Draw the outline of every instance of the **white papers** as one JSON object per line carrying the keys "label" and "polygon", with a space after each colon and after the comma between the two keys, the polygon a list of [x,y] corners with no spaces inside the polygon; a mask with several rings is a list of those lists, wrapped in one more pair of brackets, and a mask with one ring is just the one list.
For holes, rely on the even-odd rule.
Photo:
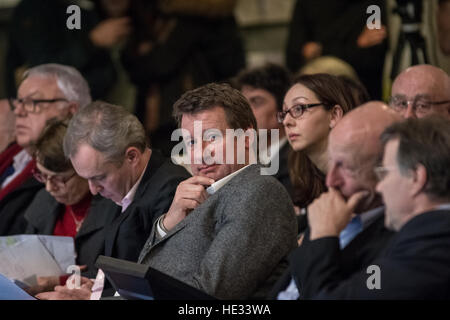
{"label": "white papers", "polygon": [[31,296],[19,287],[16,285],[10,280],[4,276],[0,274],[0,300],[36,300],[35,298]]}
{"label": "white papers", "polygon": [[18,280],[29,286],[37,285],[36,280],[36,276],[56,276],[64,274],[69,266],[75,264],[75,252],[73,238],[69,237],[50,236],[40,235],[19,235],[15,236],[0,237],[0,273],[10,279]]}

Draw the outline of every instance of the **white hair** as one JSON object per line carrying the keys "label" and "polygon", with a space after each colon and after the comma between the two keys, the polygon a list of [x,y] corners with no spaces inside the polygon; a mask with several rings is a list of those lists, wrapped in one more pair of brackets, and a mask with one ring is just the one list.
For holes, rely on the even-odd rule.
{"label": "white hair", "polygon": [[47,77],[54,77],[59,88],[67,100],[77,102],[81,108],[89,104],[92,100],[88,83],[87,82],[78,70],[70,66],[51,63],[49,64],[43,64],[29,69],[25,71],[23,80],[32,76]]}

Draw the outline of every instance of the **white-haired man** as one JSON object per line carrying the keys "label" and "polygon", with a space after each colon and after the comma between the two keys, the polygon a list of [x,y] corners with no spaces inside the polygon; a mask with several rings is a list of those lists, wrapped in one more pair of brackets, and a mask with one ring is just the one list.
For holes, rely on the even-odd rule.
{"label": "white-haired man", "polygon": [[35,164],[31,157],[34,143],[39,137],[48,120],[55,118],[60,119],[71,117],[78,109],[91,101],[89,87],[86,81],[80,73],[72,67],[56,64],[45,64],[31,68],[24,73],[24,78],[19,86],[16,98],[9,100],[15,116],[16,144],[13,149],[3,161],[0,170],[0,235],[7,235],[23,233],[25,227],[24,212],[36,193],[41,189],[42,185],[33,179],[33,171]]}

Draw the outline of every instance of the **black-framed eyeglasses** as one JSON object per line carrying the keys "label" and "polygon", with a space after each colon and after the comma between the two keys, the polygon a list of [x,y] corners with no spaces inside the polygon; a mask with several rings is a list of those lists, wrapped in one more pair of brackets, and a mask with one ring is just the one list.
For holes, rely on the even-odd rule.
{"label": "black-framed eyeglasses", "polygon": [[10,98],[9,101],[10,107],[12,111],[13,111],[21,106],[23,106],[24,110],[29,113],[39,113],[41,110],[41,104],[46,103],[50,103],[48,104],[59,102],[69,102],[68,100],[64,98],[46,99],[32,99],[28,98],[22,99],[14,98]]}
{"label": "black-framed eyeglasses", "polygon": [[423,98],[417,98],[410,100],[408,100],[403,97],[399,96],[392,96],[389,101],[389,106],[397,112],[401,113],[406,111],[410,102],[413,110],[417,113],[421,114],[425,114],[430,111],[431,107],[434,105],[439,105],[443,104],[450,103],[450,100],[442,101],[430,101]]}
{"label": "black-framed eyeglasses", "polygon": [[39,169],[35,168],[32,172],[36,180],[40,182],[46,184],[48,180],[49,181],[53,184],[58,186],[59,187],[65,187],[66,183],[74,176],[77,175],[75,171],[69,176],[58,175],[58,174],[50,176],[41,172]]}
{"label": "black-framed eyeglasses", "polygon": [[305,111],[310,108],[322,105],[325,105],[322,103],[316,103],[312,104],[297,104],[288,109],[289,110],[277,112],[277,119],[279,123],[283,123],[284,120],[287,114],[289,113],[294,119],[299,117],[302,116]]}

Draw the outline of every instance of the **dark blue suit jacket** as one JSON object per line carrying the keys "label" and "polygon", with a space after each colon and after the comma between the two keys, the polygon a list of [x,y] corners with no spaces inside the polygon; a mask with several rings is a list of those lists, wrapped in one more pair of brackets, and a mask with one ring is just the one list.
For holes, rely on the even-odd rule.
{"label": "dark blue suit jacket", "polygon": [[302,286],[303,298],[324,299],[450,299],[450,210],[437,210],[421,214],[408,221],[392,239],[384,252],[370,264],[378,266],[380,271],[380,289],[369,289],[367,285],[368,280],[373,274],[366,271],[367,266],[349,276],[345,277],[340,274],[338,269],[334,267],[336,260],[330,259],[320,259],[319,252],[314,255],[315,249],[322,247],[335,248],[339,246],[338,238],[323,238],[311,242],[308,252],[314,256],[305,259],[303,264],[298,264],[294,271]]}

